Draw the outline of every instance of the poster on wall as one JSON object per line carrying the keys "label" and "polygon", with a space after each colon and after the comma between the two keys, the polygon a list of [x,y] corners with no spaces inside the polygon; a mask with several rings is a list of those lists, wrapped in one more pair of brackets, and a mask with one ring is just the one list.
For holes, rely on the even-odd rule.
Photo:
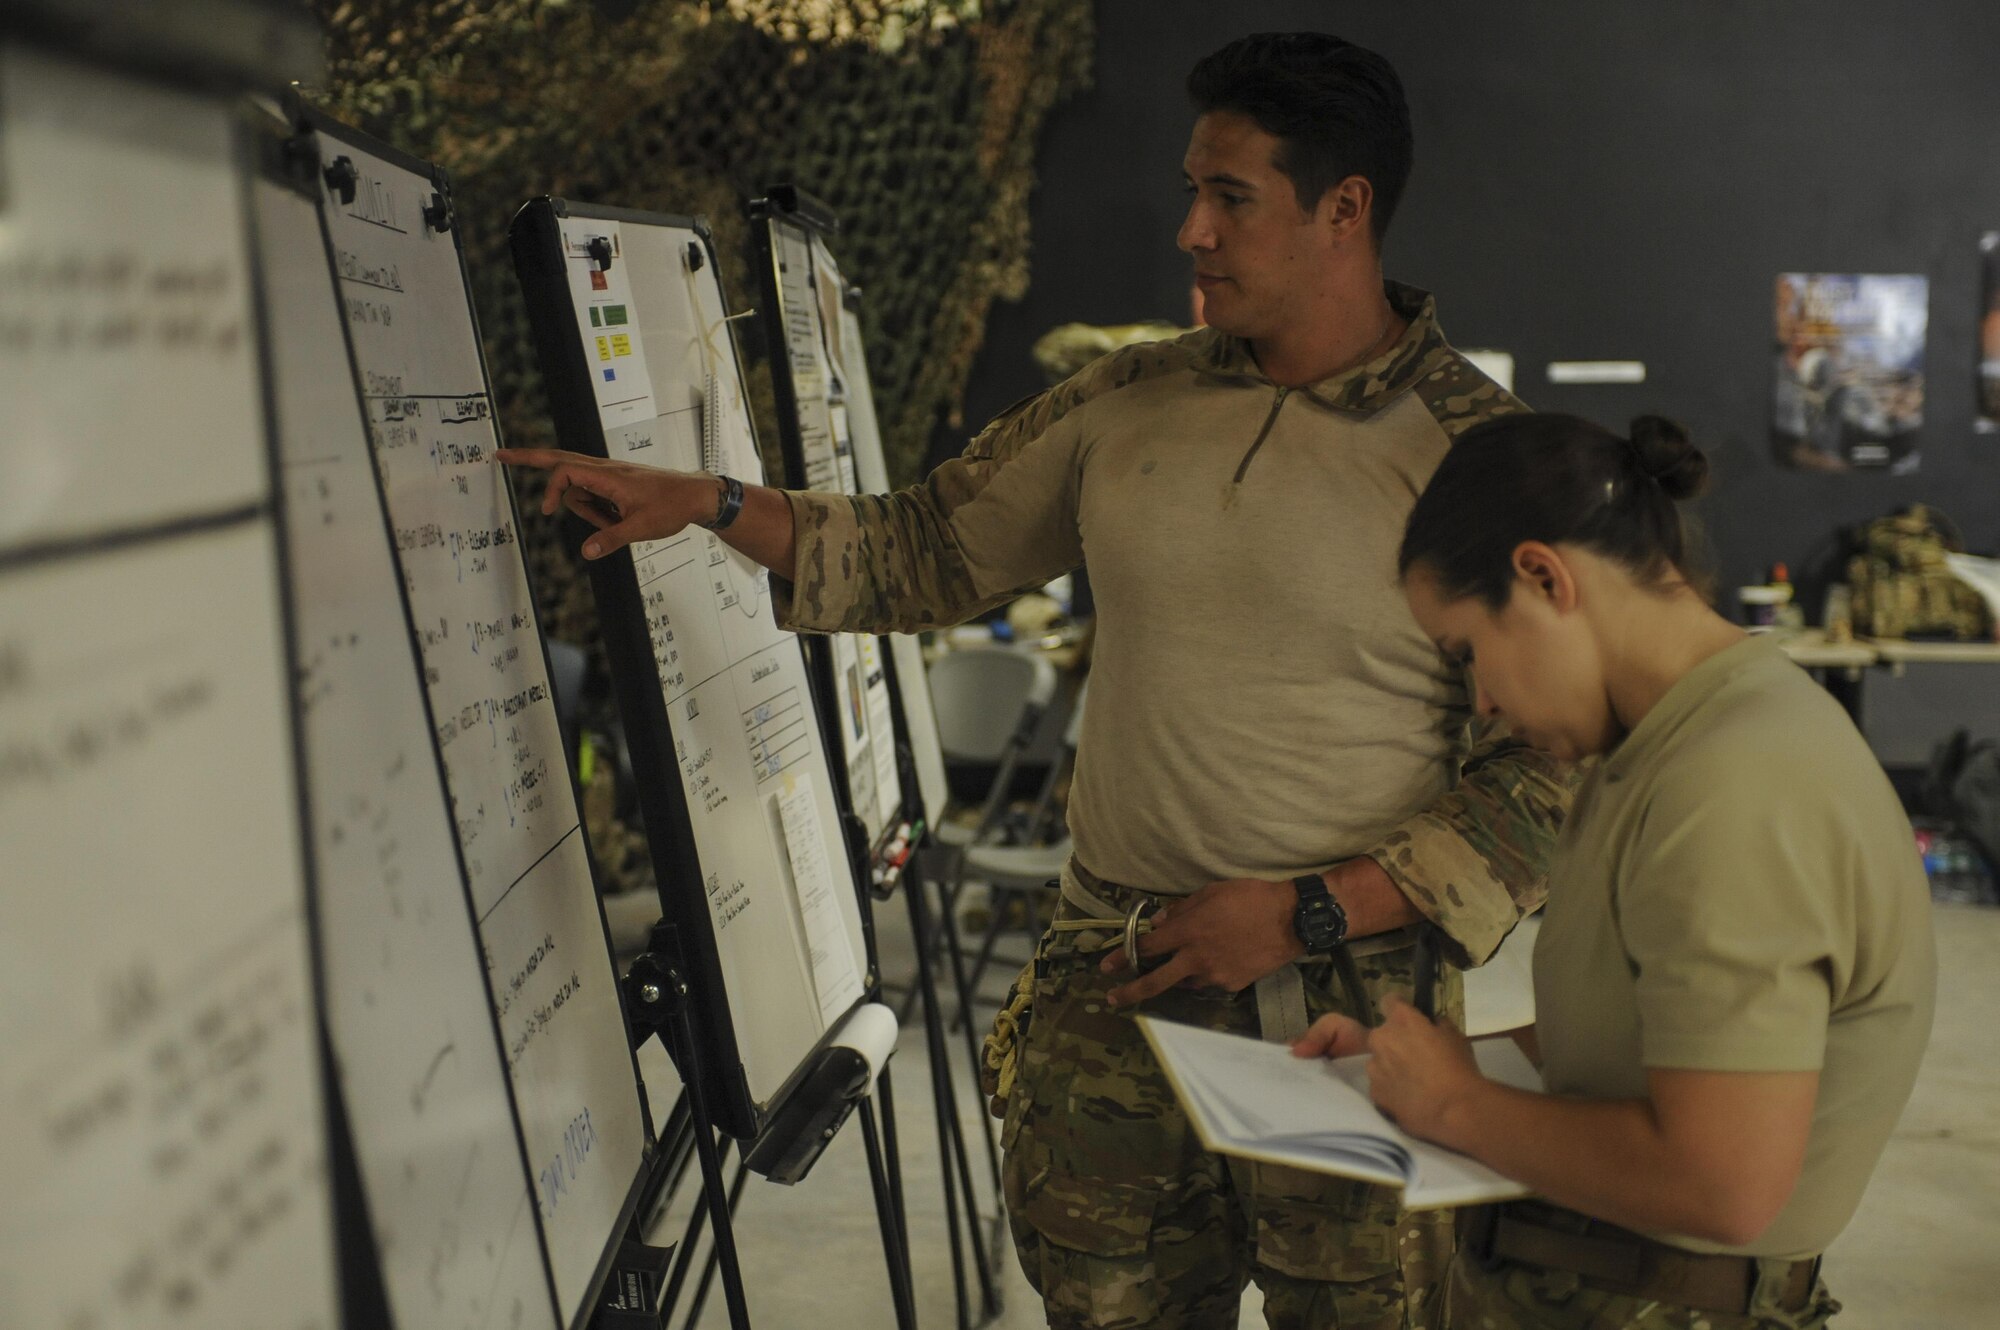
{"label": "poster on wall", "polygon": [[1981,433],[2000,433],[2000,231],[1988,231],[1980,237],[1981,265],[1983,278],[1979,330],[1980,361],[1978,383],[1978,407],[1975,418],[1975,429]]}
{"label": "poster on wall", "polygon": [[1775,305],[1776,345],[1773,444],[1778,461],[1796,469],[1828,471],[1883,470],[1895,475],[1916,471],[1924,401],[1923,361],[1927,328],[1928,278],[1922,275],[1786,274],[1777,278]]}

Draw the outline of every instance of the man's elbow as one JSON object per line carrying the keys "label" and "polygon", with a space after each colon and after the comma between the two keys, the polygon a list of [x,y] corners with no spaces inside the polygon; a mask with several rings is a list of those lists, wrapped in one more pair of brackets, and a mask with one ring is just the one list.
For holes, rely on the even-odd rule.
{"label": "man's elbow", "polygon": [[1676,1227],[1686,1236],[1731,1247],[1743,1247],[1752,1244],[1768,1230],[1788,1202],[1797,1178],[1781,1179],[1738,1178],[1708,1186],[1694,1199],[1684,1223]]}

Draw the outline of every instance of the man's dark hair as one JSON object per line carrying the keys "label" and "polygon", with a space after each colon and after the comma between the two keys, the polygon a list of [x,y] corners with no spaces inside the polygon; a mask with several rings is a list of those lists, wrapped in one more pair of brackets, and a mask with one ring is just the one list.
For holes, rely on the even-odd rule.
{"label": "man's dark hair", "polygon": [[1187,92],[1198,115],[1222,110],[1244,115],[1282,142],[1274,164],[1291,179],[1300,208],[1310,212],[1332,186],[1353,174],[1367,178],[1373,189],[1372,231],[1379,246],[1407,182],[1412,165],[1413,144],[1409,113],[1401,82],[1389,62],[1376,53],[1327,33],[1259,33],[1237,40],[1199,61],[1188,76]]}

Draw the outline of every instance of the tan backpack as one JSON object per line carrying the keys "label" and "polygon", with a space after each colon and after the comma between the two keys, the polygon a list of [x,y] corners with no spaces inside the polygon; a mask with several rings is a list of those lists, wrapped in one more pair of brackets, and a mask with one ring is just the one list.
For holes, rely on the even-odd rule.
{"label": "tan backpack", "polygon": [[1945,554],[1964,552],[1963,543],[1950,520],[1918,503],[1900,513],[1869,522],[1854,532],[1854,551],[1848,562],[1848,580],[1852,589],[1852,614],[1856,632],[1876,638],[1933,637],[1964,641],[1991,641],[1994,627],[1991,614],[1981,596],[1947,567]]}

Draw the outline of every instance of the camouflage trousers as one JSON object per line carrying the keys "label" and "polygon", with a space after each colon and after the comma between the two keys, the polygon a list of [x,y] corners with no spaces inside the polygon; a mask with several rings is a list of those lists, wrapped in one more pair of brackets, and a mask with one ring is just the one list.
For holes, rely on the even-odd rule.
{"label": "camouflage trousers", "polygon": [[[1434,1326],[1453,1243],[1451,1214],[1403,1212],[1393,1191],[1300,1170],[1224,1158],[1204,1151],[1129,1011],[1111,1008],[1104,997],[1119,981],[1098,974],[1101,949],[1076,950],[1076,934],[1049,934],[1040,945],[1033,1003],[1003,1129],[1005,1194],[1018,1256],[1028,1279],[1042,1296],[1049,1326],[1170,1330],[1234,1329],[1247,1280],[1257,1281],[1272,1330],[1406,1330]],[[1173,989],[1141,1005],[1145,1014],[1243,1034],[1259,1032],[1255,995]],[[1375,1007],[1391,992],[1408,997],[1413,986],[1413,947],[1359,957],[1362,985]],[[1309,1017],[1346,1009],[1331,965],[1304,966]],[[1439,993],[1439,1012],[1462,1025],[1462,978],[1447,968]]]}
{"label": "camouflage trousers", "polygon": [[1575,1274],[1505,1263],[1492,1270],[1462,1253],[1452,1266],[1445,1297],[1446,1330],[1815,1330],[1826,1325],[1841,1308],[1820,1281],[1806,1309],[1788,1313],[1760,1294],[1748,1315],[1731,1315],[1641,1299],[1587,1286]]}

